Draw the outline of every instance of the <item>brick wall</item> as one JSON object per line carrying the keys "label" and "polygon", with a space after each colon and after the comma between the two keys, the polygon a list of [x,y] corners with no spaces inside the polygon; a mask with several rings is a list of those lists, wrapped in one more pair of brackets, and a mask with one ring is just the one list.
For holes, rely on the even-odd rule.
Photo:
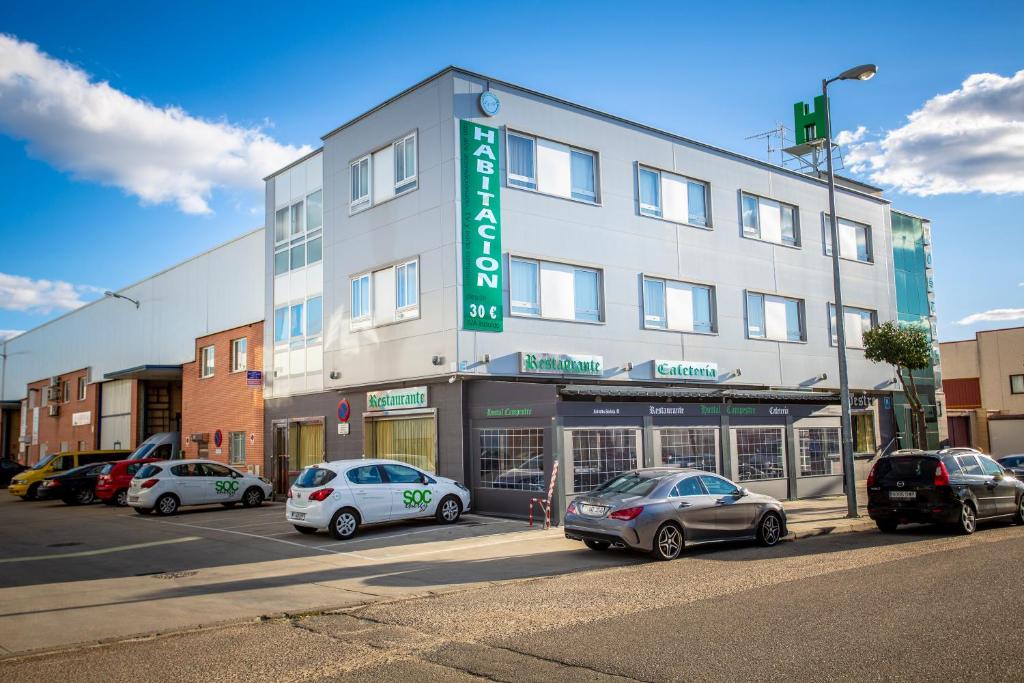
{"label": "brick wall", "polygon": [[[29,395],[34,397],[34,405],[39,406],[38,435],[28,447],[28,463],[36,463],[42,452],[53,453],[65,450],[94,449],[98,447],[99,425],[99,385],[87,383],[85,399],[79,401],[78,388],[79,378],[88,382],[89,370],[85,368],[60,375],[56,384],[61,389],[59,398],[50,401],[48,393],[51,382],[50,377],[27,385]],[[74,414],[79,414],[87,424],[76,426],[72,424]],[[56,406],[57,416],[50,416],[50,406]],[[30,408],[27,426],[31,431],[32,421]],[[62,389],[66,381],[67,385],[66,397]]]}
{"label": "brick wall", "polygon": [[[263,472],[264,435],[263,426],[263,385],[253,387],[246,385],[246,371],[231,372],[231,349],[233,340],[246,338],[246,366],[248,370],[263,370],[263,321],[196,338],[194,361],[183,365],[182,390],[182,446],[186,457],[205,457],[229,464],[231,432],[245,433],[245,462],[234,464],[241,469]],[[201,349],[208,346],[214,346],[214,371],[211,377],[200,377]],[[202,445],[189,439],[191,434],[207,434],[206,452],[202,453]],[[214,440],[217,429],[221,431],[223,437],[219,452]]]}

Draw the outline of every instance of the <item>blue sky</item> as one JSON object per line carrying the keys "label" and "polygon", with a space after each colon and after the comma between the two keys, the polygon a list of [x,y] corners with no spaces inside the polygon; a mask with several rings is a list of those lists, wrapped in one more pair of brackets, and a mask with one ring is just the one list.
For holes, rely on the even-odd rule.
{"label": "blue sky", "polygon": [[[77,108],[44,107],[32,98],[67,97],[24,85],[24,74],[4,75],[0,58],[0,160],[4,191],[0,193],[0,330],[26,330],[110,288],[127,285],[262,223],[260,177],[337,125],[450,63],[462,66],[763,159],[765,142],[744,139],[781,121],[791,126],[792,102],[813,98],[822,77],[867,61],[879,64],[879,75],[869,83],[839,83],[831,93],[835,130],[867,129],[847,152],[866,178],[885,179],[895,206],[933,219],[940,339],[967,338],[977,329],[1024,324],[1024,270],[1020,266],[1024,201],[1024,78],[1011,80],[1024,66],[1020,44],[1024,7],[1019,3],[979,3],[964,9],[944,9],[941,3],[863,3],[828,8],[825,3],[559,3],[522,1],[515,4],[459,3],[245,3],[20,3],[6,7],[0,29],[16,46],[37,45],[23,66],[46,84],[59,59],[87,75],[71,84],[89,91],[105,80],[104,102],[128,108],[127,121],[158,129],[153,143],[129,159],[119,158],[126,130],[85,137]],[[999,148],[983,155],[944,149],[943,131],[983,121],[978,137]],[[977,79],[953,105],[932,98],[957,91],[972,75],[989,73],[1003,80]],[[907,126],[907,116],[925,107],[915,126]],[[161,149],[163,125],[175,142]],[[222,149],[206,136],[229,138]],[[981,314],[973,325],[956,322]]]}

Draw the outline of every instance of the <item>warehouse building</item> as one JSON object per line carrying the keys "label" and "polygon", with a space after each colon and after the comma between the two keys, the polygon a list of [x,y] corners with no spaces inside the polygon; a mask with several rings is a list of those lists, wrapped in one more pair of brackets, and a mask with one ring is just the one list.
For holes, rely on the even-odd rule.
{"label": "warehouse building", "polygon": [[[301,467],[321,460],[365,455],[396,457],[470,484],[479,509],[522,515],[559,463],[559,496],[568,497],[619,471],[642,465],[680,464],[716,470],[752,488],[786,498],[840,492],[839,409],[826,183],[815,178],[461,69],[448,68],[323,136],[323,148],[266,178],[266,463],[282,492]],[[862,333],[875,323],[898,318],[890,207],[878,189],[851,183],[839,188],[838,205],[850,376],[862,432],[857,440],[869,458],[898,435],[892,413],[893,371],[864,359]]]}

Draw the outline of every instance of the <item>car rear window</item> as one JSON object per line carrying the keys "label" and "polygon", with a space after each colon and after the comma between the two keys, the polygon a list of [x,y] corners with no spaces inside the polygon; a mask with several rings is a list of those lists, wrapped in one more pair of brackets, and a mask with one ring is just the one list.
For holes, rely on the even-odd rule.
{"label": "car rear window", "polygon": [[642,476],[636,473],[627,473],[614,478],[594,489],[592,493],[616,493],[643,496],[648,495],[660,482],[663,477]]}
{"label": "car rear window", "polygon": [[144,467],[136,474],[136,478],[147,478],[155,476],[161,472],[162,472],[162,468],[158,466],[150,464]]}
{"label": "car rear window", "polygon": [[312,467],[304,470],[295,481],[295,485],[304,488],[315,488],[320,487],[331,481],[337,475],[333,471],[316,467]]}
{"label": "car rear window", "polygon": [[876,480],[882,484],[898,481],[921,483],[934,483],[935,471],[938,463],[937,459],[928,457],[900,456],[883,458],[878,461],[876,472]]}
{"label": "car rear window", "polygon": [[113,469],[114,465],[112,463],[108,463],[103,465],[100,470],[100,474],[109,474]]}

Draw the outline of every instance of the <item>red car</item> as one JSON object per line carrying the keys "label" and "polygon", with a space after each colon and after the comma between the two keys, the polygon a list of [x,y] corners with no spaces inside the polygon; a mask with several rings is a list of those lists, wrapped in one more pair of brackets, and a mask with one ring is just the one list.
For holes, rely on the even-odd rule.
{"label": "red car", "polygon": [[145,458],[136,460],[125,460],[108,463],[103,467],[96,481],[95,492],[96,498],[109,505],[127,506],[127,493],[130,483],[136,472],[146,464],[161,461],[161,458]]}

